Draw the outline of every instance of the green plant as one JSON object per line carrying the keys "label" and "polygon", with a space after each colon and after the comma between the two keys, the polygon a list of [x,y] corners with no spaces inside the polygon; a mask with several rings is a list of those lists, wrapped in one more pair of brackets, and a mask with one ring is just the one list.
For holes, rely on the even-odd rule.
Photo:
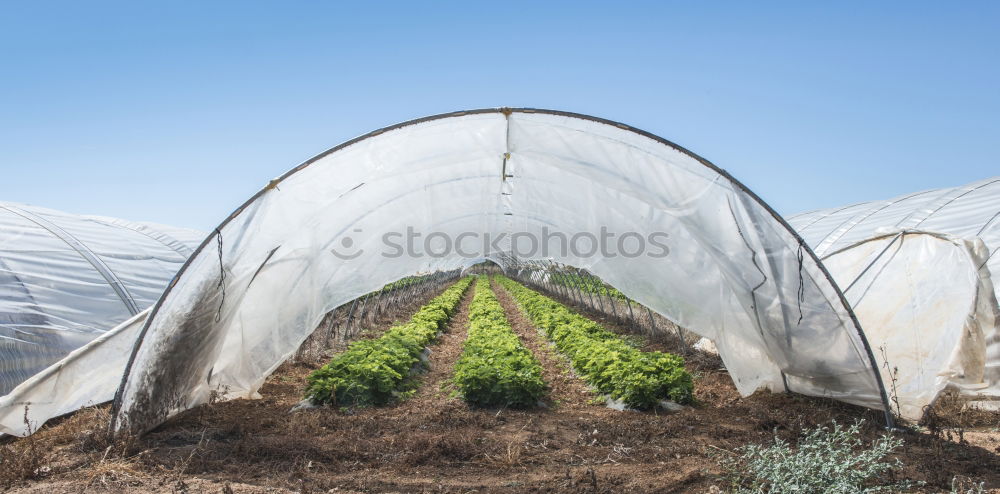
{"label": "green plant", "polygon": [[549,273],[548,282],[587,293],[598,295],[603,295],[623,301],[631,301],[625,295],[615,288],[605,283],[593,275],[583,276],[576,272],[572,271],[553,271]]}
{"label": "green plant", "polygon": [[902,464],[898,460],[887,457],[902,444],[902,440],[887,434],[882,435],[866,447],[860,437],[863,420],[845,428],[835,422],[829,427],[822,426],[807,431],[794,448],[787,442],[776,437],[772,445],[751,445],[740,448],[720,461],[731,491],[737,493],[768,493],[772,494],[795,493],[830,493],[835,494],[889,492],[909,489],[919,484],[912,482],[885,483],[885,475]]}
{"label": "green plant", "polygon": [[513,332],[502,308],[491,289],[487,278],[481,276],[476,283],[475,292],[470,311],[469,335],[464,345],[462,354],[456,363],[453,381],[461,397],[467,402],[481,406],[504,406],[525,407],[534,406],[546,391],[540,364],[524,346]]}
{"label": "green plant", "polygon": [[331,404],[341,406],[358,406],[381,405],[390,402],[398,392],[425,347],[435,339],[439,331],[456,309],[465,291],[471,283],[472,278],[466,278],[457,282],[417,311],[407,323],[391,328],[378,339],[356,341],[345,351],[309,376],[305,397],[317,404]]}
{"label": "green plant", "polygon": [[561,304],[505,277],[497,277],[498,281],[512,296],[528,316],[570,361],[575,371],[588,383],[600,392],[622,401],[628,406],[641,409],[655,407],[662,399],[670,399],[680,404],[692,401],[693,383],[691,376],[684,368],[682,357],[662,352],[643,352],[593,321],[574,313]]}

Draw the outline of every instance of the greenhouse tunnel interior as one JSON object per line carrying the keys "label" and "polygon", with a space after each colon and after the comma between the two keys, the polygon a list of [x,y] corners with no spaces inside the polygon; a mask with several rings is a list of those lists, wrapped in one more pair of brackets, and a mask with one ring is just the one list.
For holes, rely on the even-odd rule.
{"label": "greenhouse tunnel interior", "polygon": [[[340,145],[304,163],[266,185],[211,233],[167,288],[143,325],[115,400],[113,418],[115,430],[144,431],[221,393],[225,398],[254,397],[266,377],[290,356],[331,309],[408,274],[465,268],[481,257],[495,261],[543,259],[588,270],[634,299],[681,326],[713,340],[740,393],[748,394],[760,388],[833,398],[877,409],[887,408],[885,390],[863,331],[839,288],[805,242],[768,205],[724,171],[672,142],[622,124],[584,115],[544,110],[495,108],[438,115],[383,128]],[[603,228],[615,236],[648,239],[660,234],[661,255],[613,256],[563,249],[552,236],[599,232]],[[388,235],[397,242],[410,230],[435,238],[428,253],[386,248]],[[471,255],[445,249],[443,244],[464,234],[466,239],[491,237],[493,245]]]}

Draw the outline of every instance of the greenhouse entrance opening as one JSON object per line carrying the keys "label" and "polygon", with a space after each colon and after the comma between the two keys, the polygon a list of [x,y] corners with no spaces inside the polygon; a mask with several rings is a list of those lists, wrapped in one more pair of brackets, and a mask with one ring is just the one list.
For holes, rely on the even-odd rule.
{"label": "greenhouse entrance opening", "polygon": [[[460,112],[424,118],[381,129],[335,147],[275,179],[223,221],[190,258],[153,309],[140,333],[115,402],[114,429],[145,432],[176,413],[213,399],[254,397],[268,375],[293,355],[332,310],[414,273],[455,273],[485,258],[528,278],[540,262],[575,267],[600,279],[648,311],[644,317],[671,322],[656,331],[678,326],[713,340],[738,390],[745,395],[762,388],[832,398],[881,410],[888,409],[885,388],[863,331],[840,290],[810,248],[769,206],[726,172],[666,139],[615,122],[567,112],[503,108]],[[407,243],[417,233],[424,242]]]}

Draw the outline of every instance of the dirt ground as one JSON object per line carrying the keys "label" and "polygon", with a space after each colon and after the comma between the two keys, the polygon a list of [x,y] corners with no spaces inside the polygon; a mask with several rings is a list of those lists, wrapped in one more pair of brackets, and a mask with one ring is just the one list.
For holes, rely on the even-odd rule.
{"label": "dirt ground", "polygon": [[[21,481],[13,470],[0,475],[14,492],[46,493],[110,491],[119,492],[639,492],[706,492],[720,485],[717,458],[744,444],[770,442],[774,434],[793,441],[802,429],[830,422],[850,423],[864,418],[869,440],[882,433],[880,413],[828,400],[761,392],[742,399],[716,357],[688,353],[688,368],[695,376],[696,405],[674,414],[612,411],[571,372],[567,364],[534,329],[502,288],[494,286],[515,331],[540,360],[551,390],[544,407],[536,410],[474,409],[454,397],[448,380],[466,335],[471,288],[430,355],[430,371],[419,376],[421,386],[409,400],[387,407],[353,410],[322,408],[289,413],[290,408],[301,400],[305,378],[320,362],[285,363],[264,385],[261,400],[240,400],[210,404],[182,413],[145,436],[125,442],[109,443],[101,432],[107,426],[107,407],[86,410],[52,423],[32,437],[3,443],[3,455],[20,454]],[[898,456],[905,466],[896,477],[927,481],[927,492],[947,491],[955,475],[986,482],[987,487],[1000,489],[1000,421],[994,416],[978,416],[976,429],[957,429],[943,419],[917,430],[896,432],[906,441]],[[679,350],[667,337],[644,342],[647,349]],[[374,336],[391,325],[385,321],[367,333]],[[410,312],[428,299],[429,295],[407,305]],[[624,330],[612,321],[603,321],[611,330]]]}

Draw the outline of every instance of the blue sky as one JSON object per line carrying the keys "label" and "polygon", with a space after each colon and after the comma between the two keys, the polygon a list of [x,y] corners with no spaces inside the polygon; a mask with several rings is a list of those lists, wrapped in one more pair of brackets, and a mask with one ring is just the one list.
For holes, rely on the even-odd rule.
{"label": "blue sky", "polygon": [[529,106],[581,112],[624,122],[677,142],[728,170],[783,214],[963,183],[1000,174],[1000,2],[936,2],[739,3],[439,2],[358,5],[345,2],[31,2],[0,2],[0,199],[67,210],[209,229],[273,177],[331,146],[376,128],[428,114],[480,107]]}

